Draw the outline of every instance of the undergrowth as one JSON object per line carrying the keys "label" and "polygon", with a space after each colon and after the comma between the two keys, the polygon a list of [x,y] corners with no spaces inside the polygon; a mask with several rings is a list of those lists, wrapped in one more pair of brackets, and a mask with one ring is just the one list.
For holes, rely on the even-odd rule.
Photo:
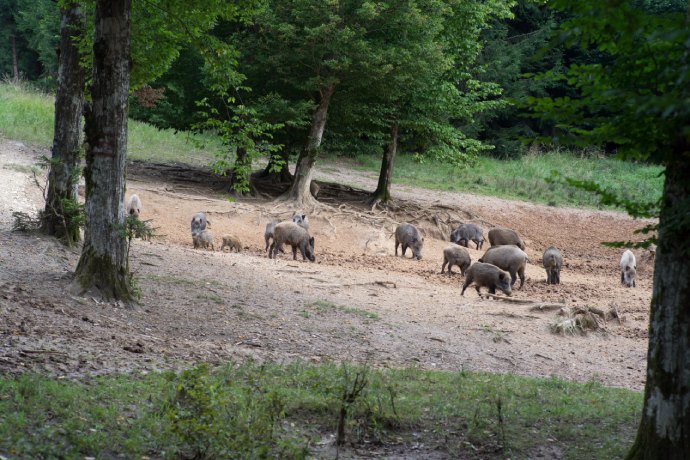
{"label": "undergrowth", "polygon": [[465,372],[443,372],[414,369],[377,369],[348,365],[294,363],[289,365],[265,364],[228,365],[214,370],[204,365],[175,374],[171,372],[136,375],[104,376],[75,381],[30,374],[0,377],[0,454],[10,458],[82,458],[86,457],[167,458],[303,458],[320,455],[326,438],[335,450],[337,437],[343,447],[411,449],[421,445],[430,450],[443,452],[450,458],[529,458],[542,447],[554,448],[570,459],[600,459],[621,458],[632,441],[641,406],[641,394],[629,390],[608,388],[594,382],[581,384],[559,380]]}

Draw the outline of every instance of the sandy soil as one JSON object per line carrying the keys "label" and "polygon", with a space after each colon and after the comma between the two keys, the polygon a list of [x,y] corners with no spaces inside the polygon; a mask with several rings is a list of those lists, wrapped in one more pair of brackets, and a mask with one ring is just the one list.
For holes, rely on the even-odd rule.
{"label": "sandy soil", "polygon": [[[227,200],[225,195],[201,183],[168,179],[130,167],[128,193],[137,193],[143,201],[142,219],[150,219],[161,236],[151,241],[134,241],[130,261],[142,292],[141,301],[133,307],[70,293],[71,275],[78,261],[79,249],[67,249],[48,238],[11,232],[11,211],[33,212],[42,207],[42,198],[27,169],[43,151],[9,141],[0,142],[0,372],[40,371],[63,376],[177,368],[202,360],[215,363],[245,359],[287,361],[299,359],[320,362],[345,360],[379,366],[417,366],[424,369],[475,370],[567,378],[641,390],[646,366],[648,308],[651,296],[653,262],[638,251],[638,283],[635,289],[620,287],[618,266],[621,250],[602,247],[601,241],[636,239],[633,230],[645,224],[619,213],[557,208],[464,194],[435,192],[407,187],[394,187],[395,208],[372,211],[354,196],[322,188],[322,206],[306,210],[316,242],[316,263],[293,261],[289,252],[272,261],[265,256],[263,235],[266,222],[289,218],[295,210],[286,204],[264,199]],[[615,306],[622,318],[608,320],[601,330],[581,335],[552,334],[549,326],[558,318],[556,311],[531,311],[531,305],[481,299],[472,288],[461,298],[462,275],[440,275],[442,255],[450,228],[460,220],[479,223],[487,231],[493,225],[512,227],[524,236],[530,261],[524,289],[515,291],[513,298],[608,310]],[[400,221],[414,221],[426,235],[423,261],[394,257],[392,231]],[[193,250],[189,225],[192,213],[206,211],[216,238],[216,251]],[[373,190],[375,177],[342,167],[318,168],[316,178]],[[566,260],[559,286],[548,286],[540,263],[543,250],[552,244],[560,248]],[[221,234],[235,234],[245,245],[241,253],[218,252]],[[473,262],[484,252],[469,248]]]}

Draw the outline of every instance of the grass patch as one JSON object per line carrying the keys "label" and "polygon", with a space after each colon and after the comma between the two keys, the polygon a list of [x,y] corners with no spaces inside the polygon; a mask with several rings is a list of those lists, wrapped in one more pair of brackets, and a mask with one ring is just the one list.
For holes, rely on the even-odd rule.
{"label": "grass patch", "polygon": [[[445,453],[451,458],[528,458],[539,446],[555,446],[569,459],[600,459],[621,458],[632,443],[642,404],[641,393],[605,387],[597,383],[580,384],[553,379],[540,379],[482,373],[423,371],[416,369],[369,369],[360,367],[296,363],[290,365],[262,364],[229,365],[212,371],[203,365],[179,374],[169,373],[141,375],[103,376],[80,382],[30,375],[0,377],[0,454],[18,458],[82,458],[86,456],[140,458],[144,455],[157,458],[302,458],[312,455],[323,435],[335,434],[344,404],[347,410],[341,424],[346,441],[362,448],[377,443],[411,446],[416,443]],[[357,380],[365,383],[361,392],[343,403]]]}
{"label": "grass patch", "polygon": [[[592,194],[568,186],[546,183],[545,178],[551,177],[553,171],[559,171],[563,176],[595,181],[626,199],[636,199],[644,201],[656,201],[661,196],[663,181],[661,166],[625,161],[594,154],[583,155],[565,151],[553,151],[548,153],[528,155],[512,160],[500,160],[488,157],[480,157],[476,166],[465,168],[456,168],[434,161],[417,162],[411,155],[399,155],[396,159],[394,173],[394,185],[410,185],[429,189],[460,192],[522,200],[555,206],[572,206],[599,207],[598,199]],[[378,173],[381,159],[365,156],[359,156],[351,162],[353,168]],[[334,157],[327,157],[324,162],[334,161]]]}
{"label": "grass patch", "polygon": [[[20,83],[1,82],[0,87],[0,137],[48,147],[52,144],[54,116],[54,96],[31,89],[26,84]],[[162,130],[146,123],[129,120],[128,127],[128,159],[168,163],[185,163],[193,165],[207,165],[213,158],[212,152],[224,148],[217,137],[209,135],[194,135],[169,129]]]}
{"label": "grass patch", "polygon": [[[312,309],[318,314],[323,314],[329,311],[337,311],[362,317],[368,320],[381,320],[378,314],[363,309],[338,305],[328,301],[318,300],[316,301],[306,303],[305,306]],[[301,313],[306,319],[310,316],[309,312],[305,310]]]}

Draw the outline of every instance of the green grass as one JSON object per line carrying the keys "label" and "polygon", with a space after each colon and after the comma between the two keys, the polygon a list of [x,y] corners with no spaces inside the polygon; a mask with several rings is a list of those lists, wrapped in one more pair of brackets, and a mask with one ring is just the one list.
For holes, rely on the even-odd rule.
{"label": "green grass", "polygon": [[[380,318],[378,314],[363,309],[338,305],[328,301],[318,300],[313,302],[309,302],[304,305],[307,307],[313,309],[316,313],[321,314],[331,311],[338,311],[357,316],[361,316],[367,320],[379,320]],[[310,317],[309,311],[303,311],[302,315],[306,318]]]}
{"label": "green grass", "polygon": [[[557,206],[572,206],[599,207],[598,199],[592,194],[570,187],[545,181],[555,170],[566,177],[595,181],[623,197],[647,201],[657,201],[661,195],[663,180],[661,166],[625,161],[594,154],[583,155],[565,151],[554,151],[541,154],[531,154],[515,160],[500,160],[481,156],[475,166],[464,168],[456,168],[434,161],[417,162],[411,155],[400,155],[396,158],[393,183],[397,186],[410,185],[434,190],[453,191],[521,200]],[[359,155],[352,163],[354,168],[379,173],[380,159]],[[334,159],[328,158],[326,164]]]}
{"label": "green grass", "polygon": [[[53,96],[30,89],[24,84],[1,82],[0,87],[0,137],[46,147],[52,145],[54,111],[54,100]],[[208,135],[194,135],[169,129],[161,130],[146,123],[130,120],[128,126],[128,159],[170,163],[176,162],[197,165],[207,165],[213,158],[213,151],[221,149],[222,145],[216,137]]]}
{"label": "green grass", "polygon": [[201,452],[221,458],[304,458],[323,436],[335,433],[344,390],[351,389],[355,375],[365,376],[368,385],[347,409],[346,440],[364,449],[373,442],[419,444],[447,453],[450,458],[470,456],[477,458],[528,458],[540,446],[555,446],[569,459],[600,459],[621,458],[632,442],[640,413],[641,393],[604,387],[597,383],[581,384],[558,380],[464,372],[422,371],[414,368],[374,370],[360,367],[296,363],[285,366],[270,364],[229,365],[212,371],[203,366],[177,374],[170,373],[139,375],[102,376],[81,382],[31,375],[0,377],[0,455],[16,458],[114,458],[119,454],[127,458],[190,458]]}

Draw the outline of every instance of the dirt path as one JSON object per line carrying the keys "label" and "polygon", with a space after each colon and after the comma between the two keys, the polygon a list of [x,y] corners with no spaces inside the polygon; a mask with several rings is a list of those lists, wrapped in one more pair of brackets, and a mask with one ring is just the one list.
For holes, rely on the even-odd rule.
{"label": "dirt path", "polygon": [[[621,288],[617,266],[621,251],[601,247],[601,241],[634,239],[633,230],[644,224],[617,213],[556,208],[464,194],[434,192],[406,187],[394,188],[397,212],[370,211],[362,204],[325,199],[326,205],[310,211],[310,234],[315,235],[317,263],[294,261],[287,254],[274,261],[265,257],[263,235],[267,221],[288,218],[294,210],[271,201],[252,199],[231,202],[211,189],[129,173],[128,193],[138,193],[143,202],[142,219],[151,219],[162,237],[151,242],[135,241],[132,250],[132,266],[143,294],[135,309],[66,293],[80,252],[66,249],[51,240],[9,232],[12,210],[36,211],[42,203],[26,169],[41,152],[4,140],[0,145],[0,321],[0,371],[37,370],[66,375],[174,368],[199,360],[224,362],[230,359],[336,361],[347,360],[378,366],[415,366],[432,369],[463,369],[558,377],[637,389],[643,388],[652,269],[651,262],[640,259],[638,288]],[[529,311],[529,305],[479,299],[472,288],[460,297],[461,275],[439,275],[447,228],[459,219],[481,223],[487,232],[490,225],[509,226],[524,236],[530,261],[525,288],[514,293],[514,298],[604,309],[616,306],[624,321],[608,320],[603,331],[565,337],[549,331],[557,313]],[[189,220],[196,211],[207,212],[219,246],[222,233],[238,235],[245,247],[242,254],[192,250]],[[427,233],[423,261],[394,258],[391,234],[396,221],[413,220]],[[540,262],[544,248],[552,244],[561,248],[566,261],[560,286],[547,286]],[[373,188],[373,177],[339,168],[323,168],[316,174],[319,179]],[[469,249],[474,261],[484,252]]]}

